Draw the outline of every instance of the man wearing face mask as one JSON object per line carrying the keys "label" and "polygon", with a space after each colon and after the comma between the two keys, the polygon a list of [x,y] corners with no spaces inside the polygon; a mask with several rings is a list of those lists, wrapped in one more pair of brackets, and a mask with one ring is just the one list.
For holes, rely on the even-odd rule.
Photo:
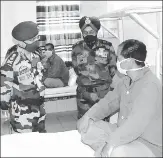
{"label": "man wearing face mask", "polygon": [[42,65],[40,61],[40,54],[39,56],[40,51],[36,51],[39,45],[38,41],[39,39],[38,32],[38,27],[34,22],[30,21],[25,21],[20,23],[13,28],[12,33],[13,40],[16,45],[9,49],[4,63],[1,68],[1,95],[0,108],[3,110],[8,110],[10,115],[10,123],[14,132],[18,133],[31,132],[46,132],[45,127],[45,117],[46,115],[44,107],[44,91],[45,87],[42,83]]}
{"label": "man wearing face mask", "polygon": [[52,43],[48,43],[45,45],[45,49],[42,61],[45,70],[44,72],[43,79],[44,85],[48,88],[54,88],[63,87],[68,85],[69,77],[69,71],[64,62],[59,56],[55,53],[54,46]]}
{"label": "man wearing face mask", "polygon": [[[125,76],[122,80],[114,90],[107,93],[107,95],[92,107],[78,122],[78,129],[81,134],[82,142],[92,147],[96,151],[94,156],[101,157],[162,157],[162,86],[160,80],[154,75],[145,62],[147,53],[146,46],[141,42],[137,40],[131,39],[123,42],[119,45],[118,50],[118,55],[117,68],[119,72],[124,74]],[[119,109],[119,115],[117,123],[113,127],[113,124],[102,121],[103,118],[113,113]]]}
{"label": "man wearing face mask", "polygon": [[87,111],[97,102],[99,101],[99,99],[104,97],[106,93],[110,90],[110,85],[112,81],[112,77],[114,76],[116,68],[116,57],[114,49],[111,43],[105,40],[99,39],[97,38],[97,34],[101,26],[99,19],[95,17],[87,17],[85,16],[80,19],[79,24],[83,37],[84,40],[80,41],[73,45],[72,54],[72,60],[73,66],[75,71],[78,76],[77,81],[78,86],[77,91],[77,97],[78,115],[78,119],[80,119],[85,113]]}

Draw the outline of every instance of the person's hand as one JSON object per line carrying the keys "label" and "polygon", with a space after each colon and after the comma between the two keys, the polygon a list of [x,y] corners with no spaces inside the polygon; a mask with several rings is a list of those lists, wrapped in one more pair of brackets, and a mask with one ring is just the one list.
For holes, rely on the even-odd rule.
{"label": "person's hand", "polygon": [[116,66],[112,65],[111,67],[110,65],[110,76],[113,78],[116,73],[117,69],[116,71]]}
{"label": "person's hand", "polygon": [[95,153],[95,157],[111,157],[111,154],[113,150],[113,146],[110,146],[107,142],[106,144],[100,147]]}
{"label": "person's hand", "polygon": [[77,124],[77,128],[80,134],[82,132],[86,133],[89,126],[89,123],[91,119],[86,115],[83,116],[83,117],[78,120]]}
{"label": "person's hand", "polygon": [[91,100],[95,102],[98,100],[99,100],[99,98],[97,94],[95,93],[90,93]]}

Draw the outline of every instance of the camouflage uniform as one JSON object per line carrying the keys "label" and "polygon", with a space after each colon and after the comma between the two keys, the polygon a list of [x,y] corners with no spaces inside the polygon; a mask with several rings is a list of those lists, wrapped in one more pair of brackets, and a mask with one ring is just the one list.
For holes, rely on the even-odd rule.
{"label": "camouflage uniform", "polygon": [[111,43],[105,40],[99,39],[98,38],[95,44],[92,48],[92,49],[88,47],[86,43],[83,40],[78,42],[74,45],[73,44],[72,57],[72,61],[74,69],[78,76],[77,81],[78,86],[77,91],[77,98],[78,114],[78,118],[81,118],[85,113],[87,111],[99,100],[94,101],[92,100],[90,95],[91,93],[95,93],[98,95],[99,99],[104,97],[110,89],[110,85],[112,81],[111,69],[116,66],[116,59],[115,52]]}
{"label": "camouflage uniform", "polygon": [[45,132],[45,112],[43,100],[44,91],[44,87],[41,82],[42,74],[41,70],[42,68],[38,52],[30,53],[30,58],[25,55],[26,50],[16,45],[8,50],[8,56],[5,61],[4,64],[1,68],[1,73],[0,71],[1,79],[1,102],[0,100],[1,105],[1,109],[5,110],[9,110],[10,118],[10,123],[14,131],[19,133],[28,132]]}

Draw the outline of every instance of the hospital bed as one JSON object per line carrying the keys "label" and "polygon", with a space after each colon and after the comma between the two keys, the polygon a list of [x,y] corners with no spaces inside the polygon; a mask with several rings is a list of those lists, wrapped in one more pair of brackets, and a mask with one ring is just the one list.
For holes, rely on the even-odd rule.
{"label": "hospital bed", "polygon": [[92,157],[94,156],[94,152],[89,146],[85,145],[81,142],[80,134],[75,130],[71,131],[70,131],[55,133],[36,133],[34,132],[32,133],[16,134],[1,136],[1,156],[4,157]]}
{"label": "hospital bed", "polygon": [[75,111],[77,110],[76,99],[76,91],[77,85],[72,85],[74,86],[69,86],[58,88],[49,88],[45,89],[45,107],[46,113],[53,113],[60,112],[71,111]]}

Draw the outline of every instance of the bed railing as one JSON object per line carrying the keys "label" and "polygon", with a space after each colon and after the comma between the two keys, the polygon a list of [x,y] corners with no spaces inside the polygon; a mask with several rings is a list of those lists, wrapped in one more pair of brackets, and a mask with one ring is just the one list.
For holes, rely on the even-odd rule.
{"label": "bed railing", "polygon": [[[155,64],[156,62],[155,71],[156,75],[161,81],[162,77],[162,39],[160,29],[160,18],[161,18],[159,13],[162,12],[162,7],[160,6],[155,6],[153,7],[140,7],[136,8],[134,7],[124,8],[124,9],[112,12],[102,15],[99,17],[101,21],[103,29],[104,29],[107,31],[117,39],[118,39],[120,43],[124,41],[124,37],[123,22],[123,17],[129,17],[150,34],[157,40],[158,45],[155,57]],[[150,25],[143,20],[140,16],[140,14],[147,14],[150,13],[156,13],[157,21],[157,31],[156,31],[150,27]],[[112,31],[112,30],[106,27],[103,23],[106,21],[115,21],[115,19],[118,23],[118,28],[117,26],[118,31],[118,35],[113,32]]]}

